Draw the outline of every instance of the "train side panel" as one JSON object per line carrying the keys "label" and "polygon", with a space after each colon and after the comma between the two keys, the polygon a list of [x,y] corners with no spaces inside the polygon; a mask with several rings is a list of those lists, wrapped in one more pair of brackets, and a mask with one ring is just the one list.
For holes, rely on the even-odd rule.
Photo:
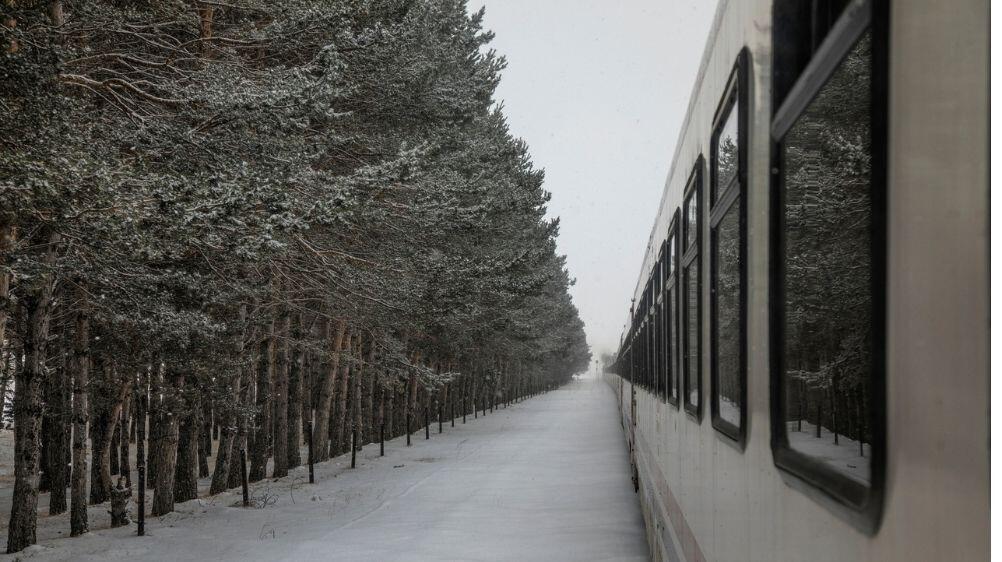
{"label": "train side panel", "polygon": [[709,279],[708,241],[702,242],[702,358],[703,416],[701,421],[644,390],[636,387],[635,430],[631,429],[631,384],[614,380],[640,480],[640,493],[653,550],[660,560],[848,561],[985,560],[988,553],[988,83],[988,8],[986,0],[895,0],[891,2],[889,101],[887,372],[887,469],[883,516],[876,534],[863,533],[775,468],[770,443],[769,289],[771,72],[771,0],[730,0],[719,9],[668,178],[635,296],[639,298],[698,156],[708,157],[714,114],[739,52],[746,46],[752,56],[747,197],[748,244],[747,391],[747,439],[744,451],[713,429],[709,416]]}

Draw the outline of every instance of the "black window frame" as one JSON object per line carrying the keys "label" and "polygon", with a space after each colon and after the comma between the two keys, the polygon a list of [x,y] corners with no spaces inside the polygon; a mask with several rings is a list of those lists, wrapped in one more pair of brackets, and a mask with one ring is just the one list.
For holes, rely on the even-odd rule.
{"label": "black window frame", "polygon": [[648,390],[653,394],[657,394],[655,371],[656,373],[655,356],[653,347],[653,308],[651,296],[652,292],[653,278],[649,276],[645,289],[645,306],[644,310],[645,318],[645,354],[647,374]]}
{"label": "black window frame", "polygon": [[667,378],[665,370],[669,363],[667,341],[665,333],[666,326],[665,315],[665,307],[667,300],[665,285],[666,276],[665,271],[666,265],[667,241],[663,241],[660,247],[653,275],[655,282],[655,342],[657,361],[657,369],[656,376],[658,380],[659,396],[662,401],[667,401],[669,391]]}
{"label": "black window frame", "polygon": [[[746,442],[748,420],[747,409],[747,312],[748,274],[747,255],[748,243],[747,210],[748,151],[750,126],[749,115],[751,56],[747,48],[741,50],[733,67],[715,116],[711,139],[710,192],[717,195],[710,204],[708,213],[710,306],[708,315],[710,324],[710,402],[711,424],[715,430],[743,450]],[[721,417],[719,411],[719,381],[717,293],[718,270],[717,235],[720,224],[732,209],[736,204],[739,223],[739,337],[738,397],[739,427]],[[738,155],[737,169],[729,184],[718,186],[717,167],[717,144],[732,111],[736,111]]]}
{"label": "black window frame", "polygon": [[657,350],[656,339],[656,311],[655,300],[653,291],[654,285],[654,279],[652,274],[648,285],[649,289],[648,306],[648,351],[650,374],[650,381],[652,394],[659,395],[658,380]]}
{"label": "black window frame", "polygon": [[[704,223],[702,213],[704,206],[703,171],[705,164],[704,157],[700,154],[690,174],[682,197],[683,229],[683,240],[688,240],[688,218],[686,213],[689,199],[696,203],[696,218],[695,235],[692,243],[683,248],[680,267],[678,272],[681,285],[679,292],[681,332],[680,330],[681,382],[679,395],[685,411],[699,423],[702,419],[703,377],[702,360],[702,296],[702,228]],[[687,273],[694,270],[697,295],[695,316],[697,326],[695,353],[690,353],[689,306]],[[696,364],[695,388],[698,402],[694,405],[689,400],[691,386],[689,362],[695,356]]]}
{"label": "black window frame", "polygon": [[[850,4],[836,21],[787,92],[777,92],[777,100],[785,93],[781,104],[776,104],[771,126],[770,237],[770,336],[771,446],[775,465],[789,481],[825,507],[863,532],[872,535],[879,529],[884,504],[886,469],[886,301],[887,143],[889,6],[887,0],[863,0]],[[872,432],[870,484],[865,486],[827,466],[821,461],[791,448],[788,441],[785,419],[785,302],[784,285],[785,263],[784,179],[781,142],[868,29],[871,37],[870,113],[871,117],[871,299],[873,330],[871,367],[870,420]],[[773,45],[789,41],[783,34],[784,26],[774,26]],[[773,17],[778,21],[783,16],[782,9],[774,7]],[[773,81],[790,79],[777,69]]]}
{"label": "black window frame", "polygon": [[[664,287],[665,303],[669,305],[665,312],[666,338],[665,346],[667,359],[666,388],[666,401],[679,410],[681,391],[680,369],[679,322],[679,277],[680,212],[678,207],[674,213],[665,242],[665,276]],[[675,397],[671,396],[674,388]],[[675,352],[672,352],[673,344]]]}

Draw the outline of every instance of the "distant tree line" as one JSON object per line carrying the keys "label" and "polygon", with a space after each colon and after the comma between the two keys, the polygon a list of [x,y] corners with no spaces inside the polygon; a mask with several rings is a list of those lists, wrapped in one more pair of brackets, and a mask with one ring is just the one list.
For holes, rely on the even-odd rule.
{"label": "distant tree line", "polygon": [[[311,427],[317,461],[348,451],[353,430],[362,444],[419,428],[418,411],[448,407],[450,416],[563,383],[590,363],[581,321],[567,291],[572,281],[554,245],[559,223],[544,217],[549,196],[523,142],[513,137],[493,96],[505,61],[487,47],[493,36],[482,28],[483,13],[468,14],[464,0],[113,1],[3,0],[0,17],[0,384],[14,386],[15,485],[6,551],[16,552],[35,542],[38,493],[50,492],[50,514],[71,510],[71,534],[87,532],[87,505],[107,501],[116,474],[130,475],[131,464],[145,462],[156,515],[197,496],[197,478],[211,476],[213,494],[239,484],[239,450],[248,451],[250,480],[282,475],[306,461],[299,452]],[[149,445],[141,459],[130,459],[129,441],[145,442]]]}

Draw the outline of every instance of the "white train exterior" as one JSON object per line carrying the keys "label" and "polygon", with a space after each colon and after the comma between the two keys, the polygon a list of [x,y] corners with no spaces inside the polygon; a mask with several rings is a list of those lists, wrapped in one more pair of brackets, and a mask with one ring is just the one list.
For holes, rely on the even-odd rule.
{"label": "white train exterior", "polygon": [[[872,79],[885,103],[874,105],[873,121],[887,128],[874,133],[874,183],[883,190],[873,201],[875,231],[873,304],[878,335],[874,356],[876,373],[867,404],[876,422],[857,437],[871,470],[862,496],[839,488],[840,475],[829,480],[786,465],[777,449],[777,421],[786,425],[788,412],[777,413],[777,381],[782,377],[776,331],[783,327],[777,273],[784,257],[777,244],[777,136],[793,122],[779,114],[786,100],[774,92],[784,59],[775,53],[780,0],[722,0],[715,18],[647,248],[617,364],[607,378],[617,392],[652,551],[656,560],[717,561],[986,561],[989,541],[988,208],[988,79],[989,13],[987,0],[903,0],[834,2],[840,11],[828,35],[868,26],[875,60]],[[720,127],[721,109],[736,79],[745,106],[742,139],[743,254],[742,409],[739,432],[713,420],[724,417],[723,406],[713,407],[712,322],[711,222],[714,134]],[[652,278],[674,253],[663,249],[672,232],[681,238],[686,193],[696,174],[701,176],[699,235],[698,409],[672,404],[669,380],[639,385],[634,330]],[[682,348],[665,361],[668,376],[685,377]],[[802,73],[816,72],[805,87],[826,81],[825,65],[811,61]],[[842,51],[825,43],[811,56]],[[684,312],[677,310],[674,328],[682,330]],[[805,88],[797,78],[787,97]],[[664,328],[661,337],[686,337]],[[667,280],[652,289],[667,294]],[[814,9],[818,0],[795,0]]]}

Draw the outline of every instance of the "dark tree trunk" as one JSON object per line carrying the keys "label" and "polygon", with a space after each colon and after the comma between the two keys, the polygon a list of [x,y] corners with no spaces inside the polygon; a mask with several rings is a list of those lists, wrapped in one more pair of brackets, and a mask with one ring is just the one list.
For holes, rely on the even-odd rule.
{"label": "dark tree trunk", "polygon": [[[157,449],[157,474],[151,515],[156,516],[161,516],[174,510],[174,484],[179,438],[179,419],[181,415],[179,400],[178,396],[172,395],[162,407],[171,414],[163,417],[158,424],[162,427],[161,445]],[[170,385],[173,393],[180,393],[183,387],[184,375],[174,370],[170,376]]]}
{"label": "dark tree trunk", "polygon": [[362,339],[359,335],[356,352],[356,356],[358,361],[354,369],[355,373],[353,378],[354,386],[352,393],[352,427],[354,437],[353,450],[361,450],[362,429],[362,386],[363,370],[361,366],[362,350]]}
{"label": "dark tree trunk", "polygon": [[274,374],[275,386],[273,396],[275,403],[274,411],[275,415],[275,428],[273,436],[274,447],[273,454],[273,478],[286,477],[288,473],[289,430],[288,417],[289,399],[288,401],[290,351],[289,340],[291,332],[291,319],[287,311],[284,311],[278,321],[277,329],[279,330],[277,341],[272,344],[275,349],[276,360]]}
{"label": "dark tree trunk", "polygon": [[822,417],[822,408],[823,396],[819,396],[816,400],[816,415],[815,424],[816,422],[815,434],[816,438],[821,438],[821,429],[823,420]]}
{"label": "dark tree trunk", "polygon": [[[45,278],[42,282],[42,287],[22,298],[27,324],[23,337],[25,362],[17,377],[15,385],[14,416],[15,443],[14,474],[15,478],[8,532],[7,553],[17,552],[36,542],[41,417],[43,408],[41,392],[45,370],[45,349],[49,330],[51,297],[53,288],[51,280]],[[54,248],[48,251],[54,255]]]}
{"label": "dark tree trunk", "polygon": [[131,390],[131,380],[127,377],[119,377],[115,366],[112,362],[105,368],[100,395],[100,403],[95,405],[92,414],[95,418],[92,427],[92,455],[90,500],[92,504],[100,504],[108,500],[113,486],[111,465],[112,451],[117,455],[118,451],[113,445],[112,440],[125,398]]}
{"label": "dark tree trunk", "polygon": [[[237,413],[236,420],[237,433],[230,452],[230,459],[227,482],[227,488],[235,488],[242,486],[242,480],[246,472],[246,461],[245,456],[249,446],[249,419],[245,412],[252,403],[252,393],[253,387],[252,380],[254,372],[253,367],[248,367],[256,364],[252,348],[250,356],[243,365],[241,373],[239,403],[244,411]],[[239,452],[243,450],[243,457]],[[250,340],[255,339],[251,336]]]}
{"label": "dark tree trunk", "polygon": [[137,534],[142,537],[145,533],[146,464],[146,419],[148,408],[149,396],[148,379],[151,368],[148,367],[145,373],[141,373],[134,401],[136,406],[135,431],[135,438],[137,449],[136,457],[137,467],[137,507],[138,523]]}
{"label": "dark tree trunk", "polygon": [[125,478],[126,486],[132,487],[131,474],[131,467],[129,445],[129,440],[130,430],[134,432],[134,425],[131,414],[133,402],[131,393],[126,396],[123,404],[120,417],[121,434],[119,457],[119,475]]}
{"label": "dark tree trunk", "polygon": [[65,512],[67,508],[66,490],[68,483],[69,472],[66,460],[67,456],[66,440],[71,420],[70,406],[67,397],[66,388],[71,381],[67,370],[68,364],[69,330],[64,326],[59,340],[61,345],[57,368],[52,371],[47,385],[48,427],[47,464],[44,469],[48,476],[50,494],[49,515],[55,515]]}
{"label": "dark tree trunk", "polygon": [[165,456],[160,452],[165,443],[167,428],[165,424],[168,420],[163,398],[164,380],[164,367],[158,362],[153,367],[150,373],[149,401],[147,410],[149,427],[147,433],[148,441],[146,465],[147,471],[147,488],[155,490],[159,471],[158,461]]}
{"label": "dark tree trunk", "polygon": [[304,353],[301,341],[303,334],[303,320],[302,315],[297,315],[292,321],[291,344],[291,356],[289,364],[288,387],[287,428],[287,466],[292,469],[301,465],[300,447],[302,443],[303,428],[302,424],[303,398]]}
{"label": "dark tree trunk", "polygon": [[257,410],[254,427],[254,440],[251,452],[250,471],[248,476],[251,483],[265,479],[271,433],[271,404],[270,400],[274,350],[274,323],[272,323],[267,336],[260,341],[259,346],[258,371],[256,394],[256,402]]}
{"label": "dark tree trunk", "polygon": [[390,434],[387,438],[391,439],[395,436],[394,415],[394,410],[396,390],[395,385],[383,390],[382,394],[386,403],[384,413],[385,413],[385,417],[383,421],[383,427],[387,428]]}
{"label": "dark tree trunk", "polygon": [[[88,531],[87,501],[87,432],[89,414],[88,395],[90,361],[89,350],[89,318],[84,304],[81,304],[76,316],[73,398],[73,434],[72,438],[73,462],[71,481],[71,536],[78,536]],[[80,290],[81,302],[85,302],[86,294]]]}
{"label": "dark tree trunk", "polygon": [[[385,389],[382,385],[378,385],[378,391],[379,397],[377,415],[374,423],[380,444],[380,453],[382,457],[384,452],[385,422],[385,410],[386,402],[385,398],[386,394]],[[374,380],[375,376],[372,377]]]}
{"label": "dark tree trunk", "polygon": [[[345,360],[342,364],[339,376],[339,384],[337,414],[334,443],[333,445],[334,454],[339,454],[347,450],[345,446],[345,427],[347,415],[349,384],[353,369],[351,360]],[[346,357],[351,357],[358,343],[358,336],[349,336],[346,351]]]}
{"label": "dark tree trunk", "polygon": [[[231,412],[223,414],[222,410],[217,412],[221,419],[220,436],[218,443],[209,493],[213,495],[223,492],[230,487],[230,474],[234,447],[237,437],[237,422],[235,413]],[[235,377],[231,391],[235,401],[242,392],[240,388],[241,378],[239,374]]]}
{"label": "dark tree trunk", "polygon": [[120,415],[115,421],[110,443],[109,466],[111,475],[115,475],[120,474],[119,457],[121,433]]}
{"label": "dark tree trunk", "polygon": [[330,343],[330,351],[328,356],[323,362],[316,402],[313,438],[314,462],[323,462],[331,457],[329,441],[330,441],[329,425],[332,418],[331,411],[335,383],[340,364],[341,353],[345,340],[346,324],[343,320],[336,323],[333,339],[331,339],[328,322],[324,321],[322,329],[322,340],[324,344]]}
{"label": "dark tree trunk", "polygon": [[[238,445],[239,438],[242,434],[240,426],[239,408],[227,404],[226,408],[216,408],[216,418],[221,426],[214,467],[209,493],[214,495],[239,485],[240,472],[234,470],[234,454],[242,445]],[[247,306],[241,306],[239,311],[238,326],[234,339],[235,354],[238,360],[232,382],[225,394],[232,397],[239,407],[245,404],[247,389],[243,387],[249,384],[243,368],[246,314]]]}
{"label": "dark tree trunk", "polygon": [[188,412],[180,416],[179,432],[174,479],[174,502],[181,503],[197,498],[197,462],[199,431],[201,423],[199,416],[195,408],[185,408]]}
{"label": "dark tree trunk", "polygon": [[417,402],[417,375],[413,373],[409,376],[408,382],[405,409],[405,416],[407,425],[406,429],[407,435],[407,445],[410,445],[411,435],[415,424],[414,419]]}
{"label": "dark tree trunk", "polygon": [[376,413],[374,408],[375,402],[375,378],[374,361],[375,347],[374,342],[370,342],[367,357],[367,365],[364,371],[366,374],[366,403],[364,419],[365,429],[365,436],[362,440],[363,443],[375,442],[376,438]]}
{"label": "dark tree trunk", "polygon": [[209,476],[208,458],[211,454],[212,444],[212,427],[213,409],[203,409],[201,414],[197,444],[198,478],[205,478]]}

